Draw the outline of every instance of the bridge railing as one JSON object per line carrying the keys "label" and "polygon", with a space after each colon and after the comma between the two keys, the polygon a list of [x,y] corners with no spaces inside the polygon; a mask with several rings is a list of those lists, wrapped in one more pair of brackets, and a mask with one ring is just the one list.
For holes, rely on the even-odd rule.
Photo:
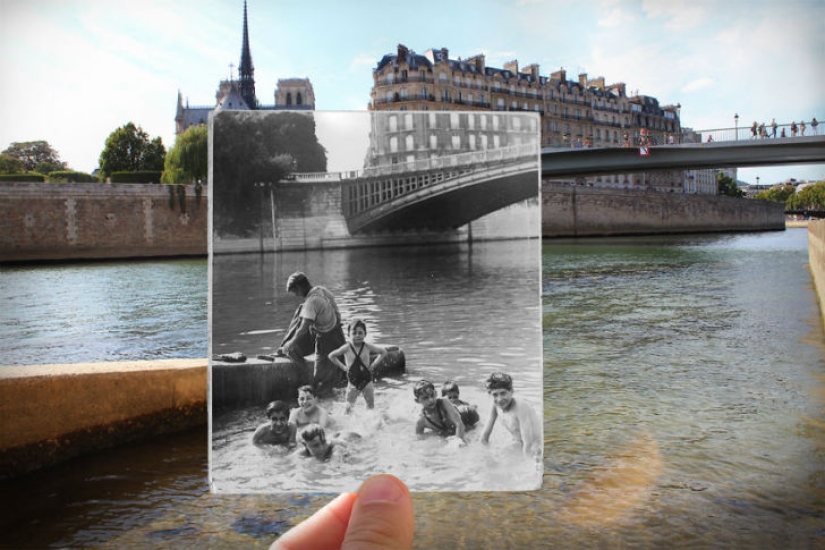
{"label": "bridge railing", "polygon": [[445,169],[518,159],[537,155],[536,144],[523,144],[519,145],[442,156],[368,168],[364,169],[361,173],[361,177],[379,177],[400,174]]}
{"label": "bridge railing", "polygon": [[772,123],[756,123],[744,126],[736,126],[732,128],[721,128],[695,131],[701,135],[701,142],[729,142],[768,139],[785,139],[806,136],[820,135],[822,132],[817,125],[813,125],[811,121],[803,121],[772,125]]}

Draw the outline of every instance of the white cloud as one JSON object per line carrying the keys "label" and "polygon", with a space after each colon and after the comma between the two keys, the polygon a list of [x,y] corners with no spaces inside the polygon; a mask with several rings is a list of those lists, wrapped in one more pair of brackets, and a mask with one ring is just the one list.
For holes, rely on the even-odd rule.
{"label": "white cloud", "polygon": [[681,91],[687,93],[698,91],[712,86],[714,85],[714,80],[709,77],[702,77],[687,83],[682,89]]}

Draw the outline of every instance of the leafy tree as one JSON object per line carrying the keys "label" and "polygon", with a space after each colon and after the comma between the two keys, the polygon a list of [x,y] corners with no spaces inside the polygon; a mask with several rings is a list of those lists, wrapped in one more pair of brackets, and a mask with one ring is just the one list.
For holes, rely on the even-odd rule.
{"label": "leafy tree", "polygon": [[825,182],[820,182],[815,184],[804,187],[786,203],[786,209],[799,210],[825,210]]}
{"label": "leafy tree", "polygon": [[774,186],[766,190],[758,192],[754,197],[755,199],[774,202],[786,203],[790,197],[795,194],[796,188],[792,185],[786,185],[782,186]]}
{"label": "leafy tree", "polygon": [[166,154],[165,148],[160,137],[150,140],[148,134],[140,127],[130,122],[111,133],[107,139],[99,160],[101,173],[106,177],[117,171],[162,171]]}
{"label": "leafy tree", "polygon": [[718,194],[733,197],[741,197],[745,196],[745,192],[738,187],[734,179],[720,172],[717,178],[717,184]]}
{"label": "leafy tree", "polygon": [[36,141],[24,142],[13,142],[3,153],[19,160],[23,166],[23,170],[30,171],[35,171],[41,163],[47,163],[43,166],[48,168],[44,173],[54,170],[61,170],[66,168],[66,163],[60,161],[58,153],[51,146],[47,141],[41,140]]}
{"label": "leafy tree", "polygon": [[0,154],[0,174],[10,174],[23,172],[24,170],[22,161],[15,157],[4,152]]}
{"label": "leafy tree", "polygon": [[262,187],[276,183],[295,171],[307,172],[326,171],[326,151],[315,136],[315,122],[311,113],[277,112],[263,113],[252,113],[241,111],[224,111],[215,116],[213,123],[213,186],[212,190],[213,212],[213,227],[219,234],[252,235],[260,221]]}
{"label": "leafy tree", "polygon": [[191,126],[184,133],[177,136],[175,143],[166,156],[164,166],[162,183],[183,183],[204,182],[208,175],[208,128],[204,126]]}

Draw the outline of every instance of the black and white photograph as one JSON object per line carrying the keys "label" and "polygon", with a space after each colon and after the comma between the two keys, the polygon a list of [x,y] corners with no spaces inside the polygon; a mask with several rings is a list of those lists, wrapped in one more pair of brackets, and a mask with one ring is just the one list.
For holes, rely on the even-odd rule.
{"label": "black and white photograph", "polygon": [[354,491],[373,472],[400,476],[412,491],[521,491],[541,488],[544,448],[541,307],[541,242],[539,116],[529,112],[271,110],[215,112],[210,119],[210,247],[209,334],[210,488],[215,493],[289,493]]}

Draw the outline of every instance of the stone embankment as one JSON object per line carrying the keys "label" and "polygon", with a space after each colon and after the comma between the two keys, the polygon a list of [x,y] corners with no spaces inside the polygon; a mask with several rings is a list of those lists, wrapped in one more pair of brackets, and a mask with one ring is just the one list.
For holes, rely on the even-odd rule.
{"label": "stone embankment", "polygon": [[66,460],[82,454],[165,433],[172,433],[207,423],[207,362],[206,358],[113,363],[0,367],[0,479],[12,477]]}
{"label": "stone embankment", "polygon": [[825,325],[825,220],[817,220],[808,222],[809,258],[809,264],[823,322]]}

